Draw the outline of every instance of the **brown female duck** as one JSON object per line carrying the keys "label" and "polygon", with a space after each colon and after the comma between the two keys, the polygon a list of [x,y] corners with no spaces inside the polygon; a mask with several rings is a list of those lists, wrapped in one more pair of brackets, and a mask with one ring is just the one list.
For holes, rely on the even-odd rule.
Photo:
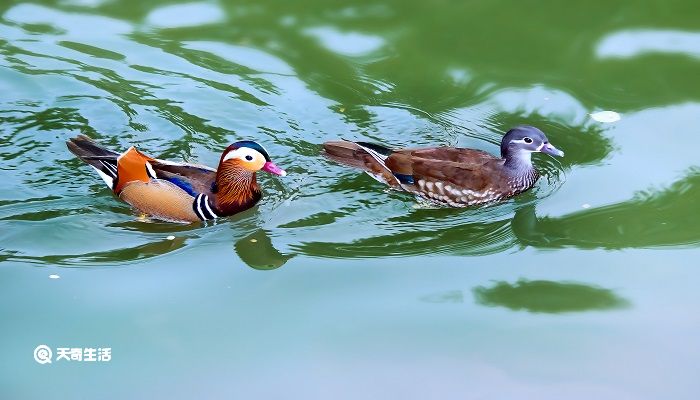
{"label": "brown female duck", "polygon": [[275,165],[264,148],[254,141],[240,141],[228,146],[222,154],[217,169],[194,164],[174,162],[152,158],[131,147],[121,154],[100,146],[86,136],[81,135],[66,142],[69,150],[94,169],[117,196],[139,211],[157,219],[174,222],[195,222],[229,216],[253,207],[261,199],[262,194],[256,180],[256,172],[261,170],[284,177],[287,173]]}
{"label": "brown female duck", "polygon": [[509,198],[526,191],[534,186],[540,175],[531,162],[531,154],[536,151],[560,157],[565,154],[551,145],[543,132],[533,126],[519,126],[508,131],[501,141],[501,158],[483,151],[464,148],[438,147],[393,150],[381,145],[362,142],[332,141],[324,143],[325,155],[334,161],[363,170],[381,182],[431,201],[455,207],[463,207],[486,204]]}

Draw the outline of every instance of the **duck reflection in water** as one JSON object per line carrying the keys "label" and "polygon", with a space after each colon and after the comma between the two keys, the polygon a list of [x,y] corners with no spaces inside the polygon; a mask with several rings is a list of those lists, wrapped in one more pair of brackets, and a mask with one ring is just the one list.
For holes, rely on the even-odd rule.
{"label": "duck reflection in water", "polygon": [[254,269],[261,270],[271,270],[276,269],[284,265],[287,261],[295,256],[295,254],[283,254],[275,248],[267,231],[260,229],[234,243],[234,249],[236,253],[245,264]]}
{"label": "duck reflection in water", "polygon": [[405,214],[394,216],[381,225],[380,229],[374,228],[374,235],[358,237],[346,242],[309,241],[291,246],[295,251],[308,255],[339,258],[399,257],[428,254],[463,255],[484,255],[497,253],[518,247],[551,248],[573,247],[583,249],[596,249],[652,248],[669,246],[682,247],[697,245],[700,241],[700,217],[695,199],[700,196],[700,169],[691,169],[688,174],[665,189],[639,193],[627,201],[582,210],[556,217],[538,217],[536,211],[536,199],[527,197],[486,210],[430,209],[414,209]]}
{"label": "duck reflection in water", "polygon": [[[515,247],[556,248],[572,247],[584,249],[611,249],[664,247],[668,246],[683,247],[697,245],[700,241],[700,218],[695,200],[700,196],[700,169],[694,167],[683,177],[665,189],[639,193],[629,200],[600,207],[587,209],[556,217],[538,217],[532,199],[523,199],[527,204],[512,203],[515,210],[504,214],[482,216],[480,220],[463,223],[457,219],[466,211],[451,209],[418,209],[389,219],[380,232],[385,233],[366,236],[345,242],[311,241],[290,244],[290,252],[282,253],[273,246],[270,236],[281,230],[281,236],[290,228],[259,229],[234,243],[234,250],[245,263],[255,269],[275,269],[283,265],[296,254],[347,259],[374,257],[400,257],[425,254],[478,255],[498,253]],[[78,262],[96,264],[119,262],[125,260],[142,260],[163,255],[186,247],[190,235],[183,234],[190,228],[183,228],[177,231],[175,240],[162,239],[129,247],[91,253],[32,256],[11,253],[3,256],[5,260],[71,265]],[[173,232],[173,224],[146,224],[130,220],[112,225],[121,229],[163,234]],[[298,229],[319,229],[317,225]],[[410,224],[411,230],[401,229]]]}
{"label": "duck reflection in water", "polygon": [[532,281],[520,279],[515,284],[501,281],[490,287],[479,286],[472,289],[477,304],[493,307],[505,307],[514,311],[523,310],[534,313],[560,313],[618,309],[627,307],[631,303],[617,295],[612,290],[581,283],[540,280]]}
{"label": "duck reflection in water", "polygon": [[513,234],[519,244],[541,248],[552,248],[573,247],[585,249],[601,248],[608,249],[639,248],[650,248],[666,246],[684,247],[700,243],[700,215],[697,211],[696,199],[700,196],[700,169],[694,168],[684,177],[663,190],[640,192],[630,200],[622,202],[576,212],[558,217],[537,217],[534,205],[521,208],[515,214],[511,224]]}

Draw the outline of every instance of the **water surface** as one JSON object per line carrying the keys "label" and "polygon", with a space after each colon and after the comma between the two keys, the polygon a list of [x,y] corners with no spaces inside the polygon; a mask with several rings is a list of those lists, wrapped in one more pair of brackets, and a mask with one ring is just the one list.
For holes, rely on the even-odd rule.
{"label": "water surface", "polygon": [[[366,1],[334,2],[65,0],[3,3],[0,7],[0,306],[3,324],[1,398],[381,398],[696,399],[700,327],[698,282],[700,174],[696,145],[700,124],[700,10],[693,1],[620,1],[612,4],[469,1]],[[534,157],[545,176],[533,191],[494,207],[456,210],[424,206],[405,194],[386,190],[371,178],[319,158],[320,142],[340,137],[380,142],[396,146],[459,145],[497,153],[502,132],[522,122],[541,127],[566,158]],[[64,141],[80,133],[117,149],[134,145],[154,156],[214,165],[228,143],[249,137],[264,144],[276,162],[290,173],[285,179],[260,176],[266,198],[254,209],[229,219],[196,226],[145,221],[113,197],[98,177],[66,150]],[[46,366],[35,363],[31,353],[39,343],[54,347],[112,347],[113,360],[99,364],[60,361]],[[611,123],[595,121],[589,114],[605,110],[616,111],[622,119]]]}

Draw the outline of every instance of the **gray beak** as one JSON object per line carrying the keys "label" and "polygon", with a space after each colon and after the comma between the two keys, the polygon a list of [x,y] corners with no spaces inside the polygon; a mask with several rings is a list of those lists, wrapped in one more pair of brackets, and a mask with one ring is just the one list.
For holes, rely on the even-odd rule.
{"label": "gray beak", "polygon": [[540,150],[540,152],[554,156],[560,157],[564,157],[564,152],[560,150],[559,150],[549,143],[545,143]]}

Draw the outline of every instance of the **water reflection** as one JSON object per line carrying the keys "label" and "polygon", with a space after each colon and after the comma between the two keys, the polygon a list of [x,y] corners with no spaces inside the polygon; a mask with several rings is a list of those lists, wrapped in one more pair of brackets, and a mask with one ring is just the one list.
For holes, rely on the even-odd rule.
{"label": "water reflection", "polygon": [[304,29],[304,33],[316,39],[326,48],[337,54],[352,56],[360,56],[367,55],[379,50],[384,45],[384,41],[381,37],[363,34],[356,32],[340,32],[333,27],[323,26]]}
{"label": "water reflection", "polygon": [[700,196],[700,170],[695,169],[690,171],[686,177],[674,183],[665,189],[638,193],[635,197],[627,201],[581,211],[558,217],[536,217],[535,207],[527,207],[516,212],[512,222],[512,230],[519,243],[540,248],[557,248],[569,246],[586,249],[599,248],[614,249],[671,246],[682,247],[700,244],[700,215],[698,211],[697,200]]}
{"label": "water reflection", "polygon": [[[514,238],[511,232],[508,219],[495,220],[490,222],[481,221],[457,225],[434,223],[418,223],[412,214],[408,214],[403,218],[399,218],[396,222],[411,220],[415,225],[403,229],[397,228],[393,233],[358,239],[351,242],[340,243],[336,242],[307,242],[291,246],[298,252],[309,255],[332,258],[363,258],[408,256],[426,254],[472,255],[483,255],[497,253],[513,247],[515,243]],[[445,210],[430,210],[435,213],[444,215],[450,212]]]}
{"label": "water reflection", "polygon": [[206,2],[194,2],[190,3],[178,4],[160,7],[153,10],[146,16],[146,22],[151,25],[158,28],[177,28],[197,26],[219,23],[223,22],[225,18],[225,13],[217,4]]}
{"label": "water reflection", "polygon": [[[46,25],[52,28],[50,33],[55,33],[84,40],[88,38],[92,40],[128,33],[132,31],[132,26],[124,21],[99,15],[78,13],[68,13],[42,5],[25,3],[16,5],[8,9],[3,15],[3,19],[17,24],[24,27],[34,25]],[[101,29],[93,29],[97,25]]]}
{"label": "water reflection", "polygon": [[207,52],[239,65],[246,67],[253,71],[278,74],[283,75],[293,75],[294,71],[286,62],[261,50],[249,47],[233,45],[219,42],[201,41],[182,42],[182,46],[187,49]]}
{"label": "water reflection", "polygon": [[261,229],[235,242],[234,247],[236,253],[245,264],[254,269],[261,270],[270,270],[278,268],[284,265],[290,259],[295,256],[292,254],[283,254],[275,248],[269,235],[265,230]]}
{"label": "water reflection", "polygon": [[[601,248],[613,249],[670,246],[682,247],[700,244],[700,216],[697,212],[697,199],[700,195],[700,171],[692,170],[688,175],[666,189],[640,193],[628,201],[600,207],[596,207],[557,217],[537,217],[536,202],[526,196],[515,202],[503,204],[480,210],[416,209],[386,221],[392,229],[384,229],[385,234],[361,238],[347,242],[307,242],[291,246],[298,252],[314,256],[348,258],[361,258],[395,256],[409,256],[423,254],[485,255],[520,247],[550,248],[575,247],[584,249]],[[324,213],[316,219],[307,220],[323,225],[336,220],[332,213]],[[306,225],[289,225],[300,228]]]}
{"label": "water reflection", "polygon": [[[489,208],[469,210],[414,208],[387,221],[394,229],[383,235],[377,235],[344,242],[315,241],[297,242],[287,239],[289,251],[283,253],[277,249],[272,240],[273,236],[298,236],[306,230],[324,227],[331,229],[342,222],[348,212],[325,212],[273,228],[254,230],[257,220],[248,218],[225,222],[218,228],[228,230],[233,223],[239,232],[254,228],[246,237],[234,236],[234,251],[249,267],[257,269],[276,269],[298,254],[329,258],[403,257],[426,254],[471,255],[486,255],[526,246],[541,248],[575,247],[585,249],[601,248],[612,249],[669,246],[690,246],[700,244],[700,220],[695,199],[700,197],[700,170],[691,170],[688,175],[666,189],[641,193],[629,201],[584,210],[558,217],[537,217],[536,202],[511,203]],[[197,226],[160,223],[146,223],[134,220],[119,221],[106,227],[152,234],[177,233],[176,240],[162,240],[102,251],[79,254],[38,256],[5,249],[2,254],[4,259],[60,264],[64,265],[81,262],[95,264],[149,258],[169,253],[183,247]],[[58,210],[35,213],[15,213],[2,219],[17,224],[25,221],[43,224],[48,219],[71,218],[70,213]],[[450,223],[451,218],[465,219],[465,213],[471,221]],[[53,200],[60,209],[64,202]],[[2,207],[15,207],[15,203],[11,202]]]}
{"label": "water reflection", "polygon": [[629,306],[629,302],[615,294],[612,290],[580,283],[562,282],[540,280],[532,281],[520,279],[516,283],[498,282],[490,287],[478,286],[473,289],[474,298],[478,304],[491,307],[504,307],[516,311],[523,310],[534,313],[552,313],[552,314],[598,310],[608,310],[621,308]]}
{"label": "water reflection", "polygon": [[16,251],[7,251],[0,249],[0,261],[19,261],[36,264],[62,266],[66,267],[107,265],[112,266],[119,264],[149,259],[155,257],[161,256],[178,250],[186,246],[187,237],[177,237],[173,239],[163,239],[132,247],[127,247],[111,249],[105,251],[87,252],[79,254],[53,254],[41,256],[29,255],[22,254]]}
{"label": "water reflection", "polygon": [[596,56],[600,58],[630,58],[652,53],[663,54],[674,54],[683,55],[694,58],[700,58],[700,32],[692,32],[673,30],[626,30],[612,33],[604,37],[598,44],[596,48]]}

